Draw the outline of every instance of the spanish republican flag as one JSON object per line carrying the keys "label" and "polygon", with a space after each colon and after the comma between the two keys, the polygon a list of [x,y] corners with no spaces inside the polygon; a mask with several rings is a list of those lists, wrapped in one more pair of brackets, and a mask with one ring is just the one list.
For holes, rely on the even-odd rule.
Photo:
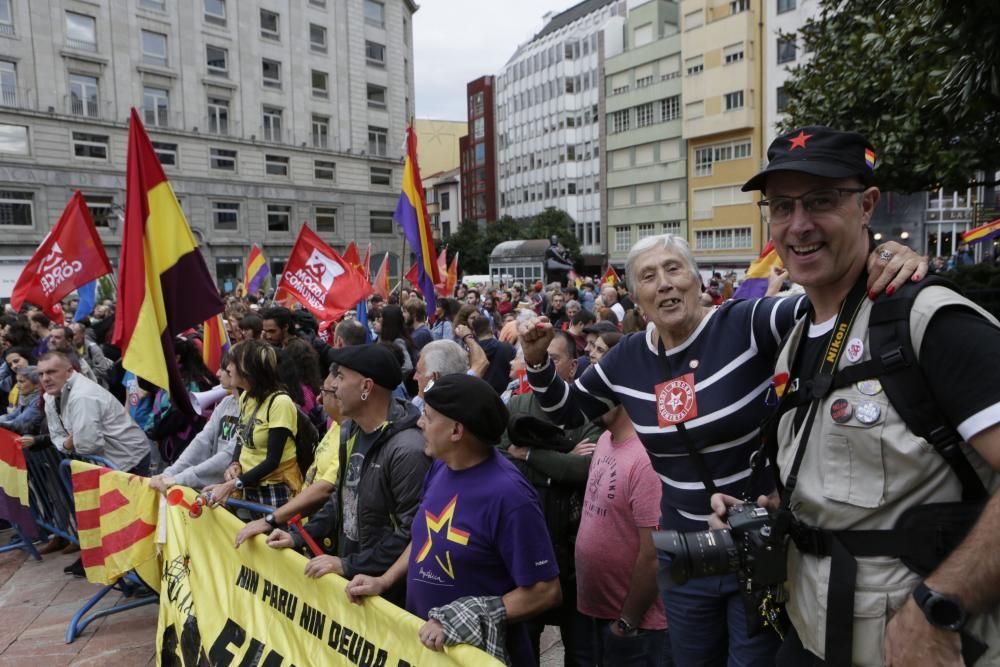
{"label": "spanish republican flag", "polygon": [[[155,533],[158,519],[159,495],[150,485],[146,478],[74,460],[70,464],[82,564],[90,582],[109,585],[126,573],[152,561],[156,555]],[[145,583],[155,585],[150,580]]]}
{"label": "spanish republican flag", "polygon": [[270,270],[266,258],[263,254],[261,248],[256,244],[254,244],[247,259],[246,270],[244,281],[244,295],[251,295],[259,289],[270,274]]}
{"label": "spanish republican flag", "polygon": [[435,286],[441,283],[442,278],[436,261],[435,250],[417,158],[417,140],[413,129],[410,125],[407,129],[407,152],[404,165],[402,192],[394,216],[396,222],[402,226],[404,233],[414,252],[418,269],[418,279],[416,283],[427,301],[427,310],[432,313],[436,307]]}
{"label": "spanish republican flag", "polygon": [[194,414],[176,363],[173,342],[175,336],[208,320],[223,310],[223,303],[172,189],[165,175],[137,113],[133,107],[130,121],[126,179],[126,206],[117,295],[118,308],[115,323],[113,343],[123,350],[123,367],[160,388],[168,390],[175,405],[188,414]]}
{"label": "spanish republican flag", "polygon": [[741,299],[760,298],[766,295],[770,275],[775,268],[783,268],[783,264],[774,247],[773,241],[769,241],[764,248],[758,258],[751,263],[746,272],[744,279],[732,296],[733,299]]}
{"label": "spanish republican flag", "polygon": [[0,517],[18,525],[27,537],[34,538],[39,535],[29,508],[29,491],[26,462],[18,439],[18,435],[5,429],[0,429]]}
{"label": "spanish republican flag", "polygon": [[223,321],[222,314],[218,314],[204,323],[202,355],[207,368],[214,374],[218,372],[223,354],[230,348],[230,340]]}

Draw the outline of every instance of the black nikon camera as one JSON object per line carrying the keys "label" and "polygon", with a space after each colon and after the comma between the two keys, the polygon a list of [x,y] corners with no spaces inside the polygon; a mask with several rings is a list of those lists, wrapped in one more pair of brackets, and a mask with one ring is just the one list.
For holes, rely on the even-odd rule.
{"label": "black nikon camera", "polygon": [[727,514],[729,529],[686,532],[664,531],[654,533],[654,544],[671,556],[670,577],[675,584],[682,584],[693,578],[738,573],[746,590],[760,590],[770,586],[780,586],[786,578],[787,530],[791,517],[790,513],[780,511],[775,513],[750,503],[742,503],[729,507]]}

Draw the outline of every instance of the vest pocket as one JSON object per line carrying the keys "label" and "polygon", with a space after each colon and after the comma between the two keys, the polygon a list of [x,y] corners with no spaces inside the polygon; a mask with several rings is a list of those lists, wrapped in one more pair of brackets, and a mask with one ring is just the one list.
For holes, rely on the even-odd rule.
{"label": "vest pocket", "polygon": [[848,437],[835,433],[827,433],[822,448],[823,495],[828,499],[846,503],[859,507],[872,508],[880,506],[883,500],[885,485],[885,472],[880,437],[882,428],[880,424]]}
{"label": "vest pocket", "polygon": [[888,611],[888,595],[881,591],[855,591],[852,661],[858,667],[880,667],[884,666],[883,651],[883,643]]}

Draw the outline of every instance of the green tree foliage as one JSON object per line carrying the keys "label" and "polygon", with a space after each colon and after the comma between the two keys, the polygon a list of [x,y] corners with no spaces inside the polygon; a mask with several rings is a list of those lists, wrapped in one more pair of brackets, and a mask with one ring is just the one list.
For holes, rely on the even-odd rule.
{"label": "green tree foliage", "polygon": [[449,261],[456,251],[460,254],[459,264],[462,274],[484,274],[488,272],[490,253],[500,242],[523,239],[548,239],[551,235],[556,234],[572,259],[579,258],[579,245],[573,232],[573,219],[566,213],[558,209],[549,208],[533,218],[521,220],[506,216],[481,228],[476,222],[466,221],[460,224],[458,231],[442,243],[447,243]]}
{"label": "green tree foliage", "polygon": [[785,88],[789,96],[787,129],[812,123],[856,130],[868,136],[877,150],[877,172],[882,188],[909,193],[938,187],[965,188],[977,170],[984,170],[989,182],[1000,165],[1000,11],[995,0],[820,0],[820,14],[801,29],[799,43],[812,59],[794,68]]}

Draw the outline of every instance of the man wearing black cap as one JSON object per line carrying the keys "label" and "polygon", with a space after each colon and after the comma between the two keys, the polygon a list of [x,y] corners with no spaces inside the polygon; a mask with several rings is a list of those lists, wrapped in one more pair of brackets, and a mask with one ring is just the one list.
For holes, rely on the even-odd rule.
{"label": "man wearing black cap", "polygon": [[[337,368],[329,387],[340,404],[342,416],[349,419],[341,425],[339,468],[336,487],[329,500],[310,520],[305,529],[332,554],[315,557],[306,565],[307,576],[318,577],[332,572],[349,578],[357,574],[381,575],[393,564],[409,543],[411,525],[419,503],[421,487],[430,462],[424,453],[424,438],[417,425],[419,413],[411,404],[391,395],[402,379],[400,364],[387,345],[376,344],[350,346],[334,350],[330,354]],[[302,538],[297,533],[294,537],[282,530],[274,530],[267,543],[274,548],[302,547]],[[386,590],[386,598],[402,604],[405,582],[400,582],[400,587]]]}
{"label": "man wearing black cap", "polygon": [[[425,389],[426,408],[420,423],[427,441],[427,453],[435,459],[426,478],[421,505],[413,524],[413,542],[388,572],[379,577],[356,576],[347,587],[348,595],[357,602],[363,596],[379,594],[404,579],[407,587],[407,610],[429,621],[419,630],[422,643],[439,651],[445,643],[475,643],[497,657],[505,655],[513,665],[537,665],[523,621],[560,602],[558,570],[535,493],[525,479],[494,447],[506,427],[508,412],[494,390],[482,379],[456,373],[440,378]],[[506,626],[505,646],[496,641],[498,623]]]}
{"label": "man wearing black cap", "polygon": [[[866,262],[870,246],[868,225],[881,194],[874,184],[876,152],[863,136],[813,125],[777,137],[768,152],[770,164],[742,188],[763,191],[760,209],[791,278],[804,287],[812,308],[787,337],[776,364],[775,383],[789,388],[781,400],[775,431],[780,493],[757,501],[777,511],[781,519],[793,516],[788,561],[788,610],[793,626],[776,658],[779,665],[909,665],[1000,665],[1000,501],[994,492],[1000,485],[1000,361],[1000,325],[988,313],[943,285],[905,286],[883,304],[865,298]],[[716,527],[734,498],[717,495],[712,500]],[[890,265],[896,258],[883,249],[879,258]]]}

